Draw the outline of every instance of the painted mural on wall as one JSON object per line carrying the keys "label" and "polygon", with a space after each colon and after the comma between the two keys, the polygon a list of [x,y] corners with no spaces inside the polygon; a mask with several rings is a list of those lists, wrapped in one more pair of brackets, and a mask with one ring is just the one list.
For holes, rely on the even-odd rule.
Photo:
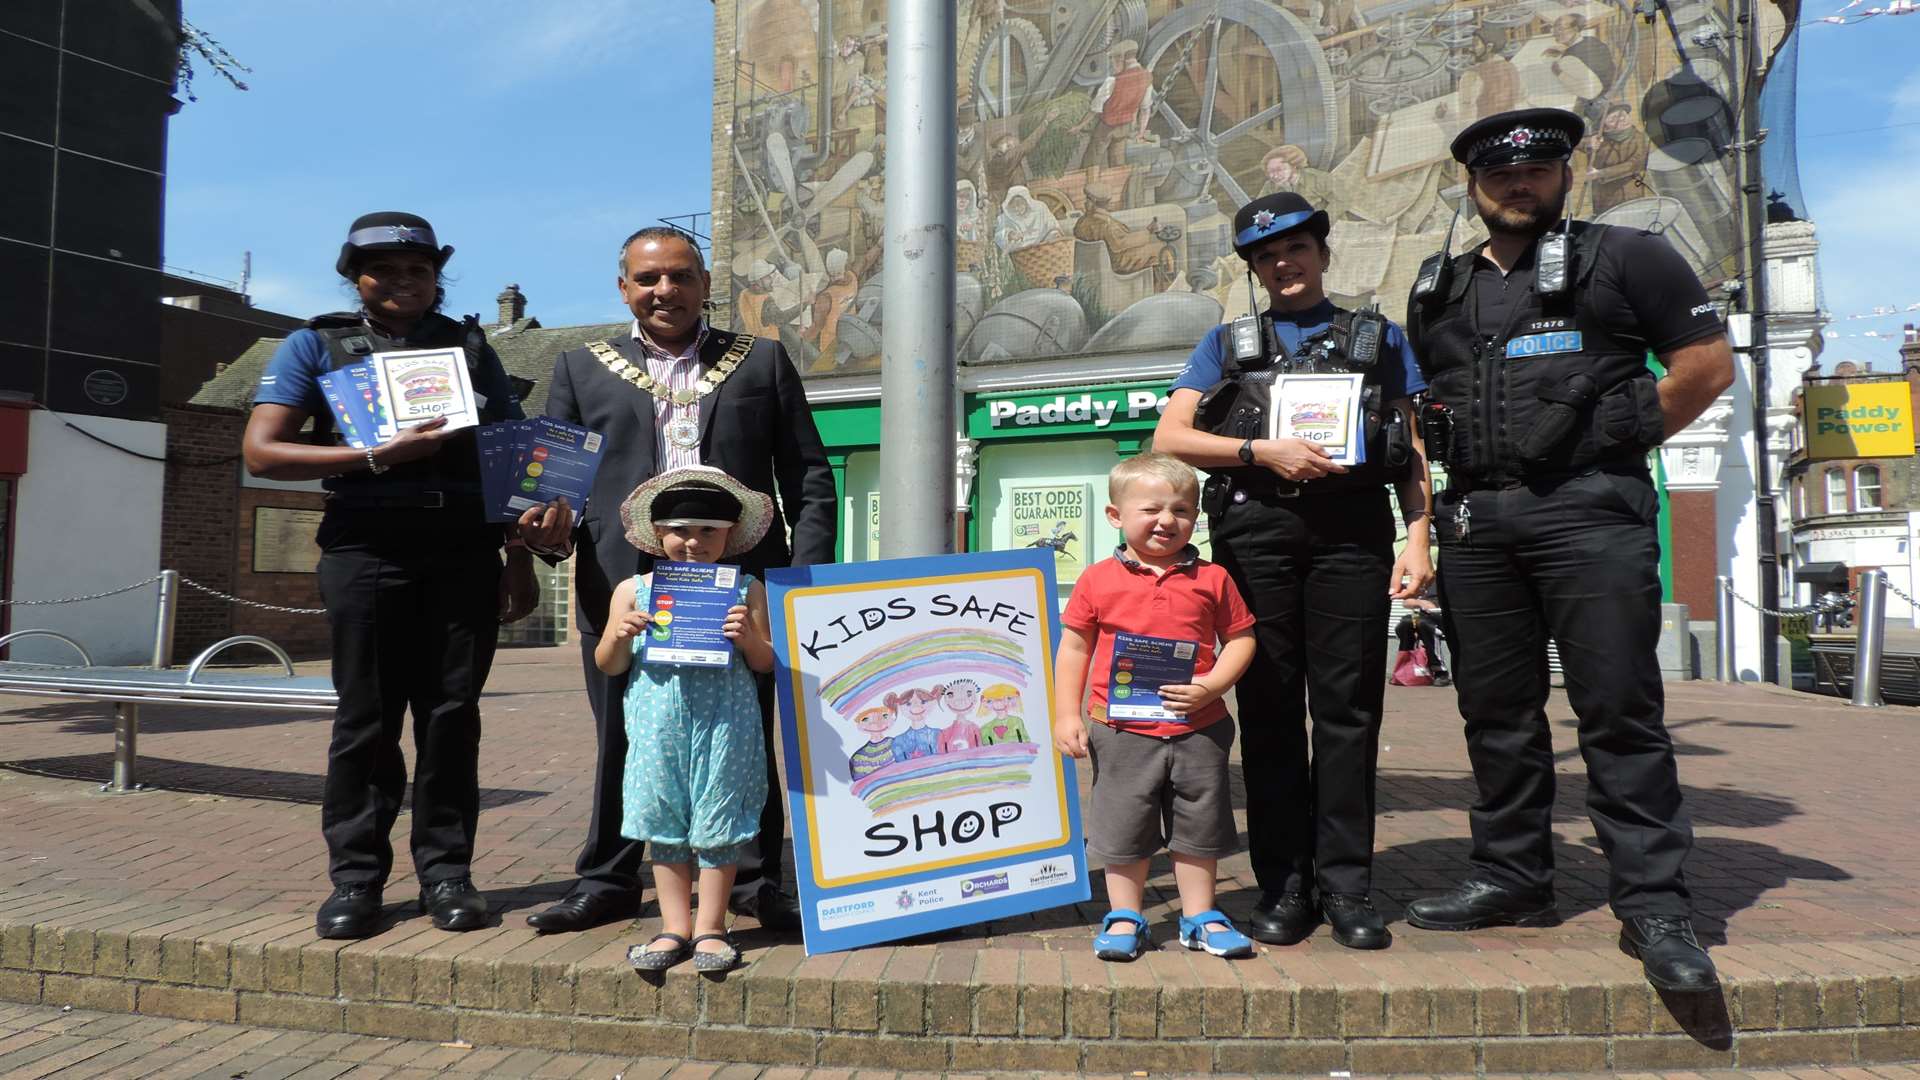
{"label": "painted mural on wall", "polygon": [[[1673,3],[1671,28],[1610,0],[1497,0],[1481,3],[1365,0],[958,0],[957,340],[964,363],[1189,346],[1220,320],[1247,310],[1248,281],[1230,246],[1231,215],[1248,199],[1293,189],[1327,209],[1334,220],[1329,291],[1343,304],[1377,303],[1398,319],[1420,260],[1439,248],[1466,187],[1445,148],[1462,126],[1493,112],[1532,104],[1571,108],[1588,118],[1590,136],[1574,157],[1576,215],[1662,231],[1710,282],[1726,276],[1736,240],[1728,20],[1723,2]],[[781,338],[809,376],[877,369],[885,307],[880,281],[887,42],[884,0],[732,0],[738,13],[730,251],[723,251],[739,329]],[[1454,241],[1457,251],[1485,236],[1469,207]]]}

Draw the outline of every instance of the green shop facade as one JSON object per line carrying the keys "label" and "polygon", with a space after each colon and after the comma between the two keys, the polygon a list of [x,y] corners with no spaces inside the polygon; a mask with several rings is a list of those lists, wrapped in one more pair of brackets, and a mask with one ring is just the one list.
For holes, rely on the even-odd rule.
{"label": "green shop facade", "polygon": [[[1040,547],[1054,549],[1062,599],[1084,566],[1108,555],[1120,540],[1105,518],[1107,473],[1114,464],[1149,447],[1174,372],[1130,381],[1074,385],[977,390],[964,393],[956,438],[957,506],[964,524],[965,551],[993,551]],[[880,401],[867,400],[816,402],[813,413],[833,466],[840,506],[839,558],[846,562],[878,559]],[[1204,524],[1196,542],[1205,543]]]}

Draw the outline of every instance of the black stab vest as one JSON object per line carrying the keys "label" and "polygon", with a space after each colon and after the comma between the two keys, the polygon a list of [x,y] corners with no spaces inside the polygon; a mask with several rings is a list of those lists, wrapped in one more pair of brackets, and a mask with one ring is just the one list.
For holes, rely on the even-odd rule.
{"label": "black stab vest", "polygon": [[1475,325],[1473,285],[1475,251],[1454,258],[1447,293],[1411,303],[1407,330],[1429,387],[1427,400],[1452,409],[1450,446],[1428,450],[1453,475],[1485,482],[1571,474],[1598,467],[1644,465],[1645,454],[1665,437],[1655,377],[1647,365],[1645,344],[1620,338],[1606,326],[1593,296],[1595,272],[1606,237],[1616,227],[1574,222],[1572,279],[1566,292],[1543,298],[1533,289],[1512,307],[1503,326]]}
{"label": "black stab vest", "polygon": [[1400,362],[1397,355],[1390,356],[1383,335],[1378,358],[1369,369],[1356,369],[1347,362],[1353,312],[1337,309],[1327,329],[1305,340],[1290,355],[1277,348],[1263,367],[1240,368],[1230,354],[1223,361],[1225,379],[1206,390],[1196,407],[1196,427],[1237,440],[1265,438],[1273,387],[1280,375],[1310,371],[1341,373],[1359,370],[1363,375],[1362,406],[1366,461],[1343,473],[1324,476],[1300,485],[1282,479],[1262,466],[1209,467],[1209,475],[1227,477],[1235,488],[1256,492],[1274,489],[1316,495],[1379,487],[1406,477],[1411,456],[1411,441],[1399,411],[1386,409],[1380,372],[1387,362]]}
{"label": "black stab vest", "polygon": [[[472,428],[452,434],[437,452],[424,459],[393,465],[379,475],[361,469],[325,479],[323,489],[344,496],[409,497],[435,491],[443,492],[449,501],[478,501],[481,493],[476,435]],[[476,319],[458,322],[437,313],[425,315],[404,343],[383,336],[357,313],[330,313],[308,321],[325,345],[334,371],[360,363],[376,352],[463,347],[471,376],[491,349]],[[345,446],[345,438],[335,429],[329,409],[315,414],[313,441]],[[508,418],[500,402],[490,400],[479,408],[481,424],[496,423]]]}

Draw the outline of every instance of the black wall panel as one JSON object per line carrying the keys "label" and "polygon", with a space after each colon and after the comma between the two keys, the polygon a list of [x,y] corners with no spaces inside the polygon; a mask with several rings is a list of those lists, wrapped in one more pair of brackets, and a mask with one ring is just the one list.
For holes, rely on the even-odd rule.
{"label": "black wall panel", "polygon": [[55,233],[61,250],[79,252],[151,267],[161,264],[160,240],[163,221],[163,178],[156,174],[64,152],[59,165]]}

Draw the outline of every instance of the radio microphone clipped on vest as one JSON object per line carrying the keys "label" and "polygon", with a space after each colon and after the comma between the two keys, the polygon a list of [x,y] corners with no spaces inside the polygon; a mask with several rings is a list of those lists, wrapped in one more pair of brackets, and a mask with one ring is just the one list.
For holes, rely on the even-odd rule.
{"label": "radio microphone clipped on vest", "polygon": [[1232,356],[1237,365],[1244,368],[1255,366],[1266,358],[1266,346],[1258,303],[1255,278],[1249,263],[1247,274],[1249,309],[1248,313],[1233,320],[1230,326],[1229,337],[1231,342]]}

